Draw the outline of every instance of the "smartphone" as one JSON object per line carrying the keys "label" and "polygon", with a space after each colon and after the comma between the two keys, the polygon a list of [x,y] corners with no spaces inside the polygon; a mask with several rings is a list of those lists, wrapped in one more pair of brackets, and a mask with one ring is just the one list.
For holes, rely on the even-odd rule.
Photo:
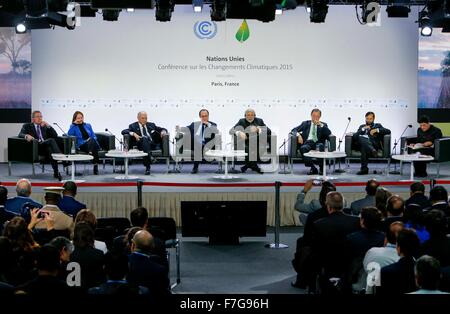
{"label": "smartphone", "polygon": [[316,186],[321,186],[322,184],[322,180],[318,179],[314,179],[316,180],[313,180],[313,185]]}
{"label": "smartphone", "polygon": [[45,218],[46,214],[48,214],[48,212],[46,211],[40,211],[38,214],[38,218],[46,219]]}

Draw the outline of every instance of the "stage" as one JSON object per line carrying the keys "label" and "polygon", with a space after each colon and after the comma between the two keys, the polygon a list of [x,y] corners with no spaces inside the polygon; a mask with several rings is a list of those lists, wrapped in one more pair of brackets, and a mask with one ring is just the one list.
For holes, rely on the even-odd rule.
{"label": "stage", "polygon": [[[275,190],[275,182],[281,182],[280,197],[280,210],[281,226],[300,225],[298,214],[294,209],[296,197],[306,180],[318,177],[306,175],[307,169],[300,163],[294,165],[294,172],[287,174],[268,172],[261,175],[248,170],[245,174],[235,174],[239,179],[228,181],[216,179],[217,165],[200,164],[199,174],[190,174],[192,164],[184,164],[178,173],[166,173],[167,169],[166,164],[153,164],[151,176],[144,176],[144,166],[137,164],[130,165],[129,174],[137,176],[145,183],[142,189],[142,205],[148,209],[151,216],[172,216],[181,226],[180,201],[224,201],[239,200],[268,201],[267,225],[274,226]],[[92,176],[92,165],[85,165],[78,165],[76,178],[86,180],[79,187],[77,199],[85,203],[99,217],[128,217],[131,210],[138,206],[137,180],[115,180],[121,167],[117,167],[114,174],[112,165],[107,164],[105,168],[99,167],[100,176]],[[365,176],[356,176],[360,164],[352,163],[348,169],[342,165],[346,172],[341,174],[329,172],[339,191],[343,192],[347,203],[364,196],[364,185],[369,178],[375,178],[391,191],[403,197],[409,197],[409,165],[404,165],[404,175],[386,174],[386,163],[370,164],[370,174]],[[43,174],[37,165],[35,175],[31,176],[31,164],[12,164],[12,176],[8,176],[7,164],[0,164],[0,181],[8,188],[10,197],[15,195],[14,187],[17,180],[21,178],[29,178],[33,185],[33,199],[43,202],[43,189],[47,186],[60,186],[61,182],[53,180],[51,167],[47,164]],[[440,175],[436,183],[450,186],[450,164],[441,164]],[[428,169],[430,177],[423,181],[429,189],[429,179],[435,178],[436,166],[431,164]],[[316,187],[307,195],[307,200],[317,197],[320,188]],[[70,179],[70,175],[64,175],[64,179]]]}

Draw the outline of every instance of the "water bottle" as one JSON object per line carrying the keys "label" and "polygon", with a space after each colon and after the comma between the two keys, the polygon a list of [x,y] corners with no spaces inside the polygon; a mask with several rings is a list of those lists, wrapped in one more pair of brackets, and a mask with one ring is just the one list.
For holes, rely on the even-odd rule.
{"label": "water bottle", "polygon": [[77,139],[73,138],[71,140],[71,153],[72,155],[76,154],[76,147],[74,146],[76,146],[75,142],[76,144],[76,140]]}
{"label": "water bottle", "polygon": [[329,148],[328,150],[328,140],[325,140],[325,144],[324,151],[327,152],[328,152]]}
{"label": "water bottle", "polygon": [[128,152],[128,141],[126,140],[124,140],[123,145],[123,150],[124,152]]}

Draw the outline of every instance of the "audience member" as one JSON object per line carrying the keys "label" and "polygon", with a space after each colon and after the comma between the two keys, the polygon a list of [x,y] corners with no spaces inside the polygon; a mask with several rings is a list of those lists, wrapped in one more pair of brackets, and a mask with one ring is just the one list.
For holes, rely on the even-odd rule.
{"label": "audience member", "polygon": [[375,207],[377,207],[382,213],[384,217],[387,217],[386,207],[387,205],[387,200],[393,195],[390,191],[383,187],[379,187],[375,195]]}
{"label": "audience member", "polygon": [[410,185],[410,198],[405,201],[405,206],[408,207],[411,205],[416,205],[422,210],[423,210],[431,206],[431,204],[428,198],[426,197],[425,192],[425,186],[422,182],[418,181],[419,182],[415,182]]}
{"label": "audience member", "polygon": [[392,195],[392,196],[388,198],[386,208],[386,216],[384,220],[383,221],[383,225],[382,229],[385,233],[393,221],[402,221],[403,223],[404,205],[404,201],[400,196],[396,195]]}
{"label": "audience member", "polygon": [[430,236],[428,232],[425,227],[425,214],[422,209],[418,206],[414,204],[410,204],[405,210],[403,217],[403,219],[406,228],[411,228],[415,231],[419,238],[421,243],[423,243],[428,240]]}
{"label": "audience member", "polygon": [[[54,222],[54,229],[60,231],[64,231],[68,234],[73,224],[73,219],[63,212],[57,205],[61,197],[59,193],[55,192],[45,192],[45,202],[46,202],[45,206],[40,209],[38,212],[46,216],[50,216]],[[44,219],[37,222],[35,226],[36,229],[46,229],[47,225]]]}
{"label": "audience member", "polygon": [[415,272],[416,285],[420,289],[410,294],[449,294],[439,290],[439,284],[441,277],[441,268],[440,264],[438,260],[428,255],[424,255],[417,260],[414,268]]}
{"label": "audience member", "polygon": [[30,196],[32,192],[32,187],[31,182],[27,179],[21,179],[17,181],[16,190],[17,196],[10,198],[6,201],[5,206],[6,210],[15,214],[23,216],[28,221],[30,213],[25,209],[24,210],[24,205],[28,205],[29,208],[41,208],[42,206],[41,204],[31,198]]}
{"label": "audience member", "polygon": [[373,179],[371,179],[367,181],[365,190],[367,195],[363,198],[352,202],[350,207],[352,215],[359,216],[360,213],[362,208],[367,207],[371,207],[375,206],[375,197],[377,190],[380,185],[377,180]]}
{"label": "audience member", "polygon": [[444,214],[441,210],[434,209],[426,214],[425,222],[426,228],[429,232],[430,236],[429,240],[425,241],[422,245],[420,249],[420,255],[429,255],[437,259],[440,263],[442,267],[446,267],[450,266],[450,239],[447,235],[447,219]]}
{"label": "audience member", "polygon": [[448,202],[448,193],[446,189],[442,186],[434,186],[430,191],[430,197],[431,207],[427,209],[430,210],[437,209],[443,211],[446,217],[450,217],[450,210]]}
{"label": "audience member", "polygon": [[77,186],[75,182],[71,181],[66,181],[63,186],[64,190],[63,191],[63,196],[59,202],[58,205],[59,208],[68,215],[75,218],[79,211],[87,208],[87,206],[75,199],[77,192]]}
{"label": "audience member", "polygon": [[[95,215],[91,210],[87,209],[83,209],[78,212],[74,222],[75,225],[81,222],[84,222],[90,225],[95,235],[95,231],[97,227],[97,220]],[[108,250],[105,242],[94,239],[94,246],[95,248],[100,250],[104,253],[106,254]]]}

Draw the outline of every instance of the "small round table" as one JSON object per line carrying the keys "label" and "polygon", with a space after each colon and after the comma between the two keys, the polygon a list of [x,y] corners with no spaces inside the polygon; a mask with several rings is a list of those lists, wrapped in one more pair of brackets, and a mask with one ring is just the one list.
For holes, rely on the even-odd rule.
{"label": "small round table", "polygon": [[137,176],[129,176],[128,173],[128,163],[129,159],[138,158],[144,157],[148,155],[148,154],[141,151],[110,151],[104,155],[107,157],[116,158],[122,158],[124,159],[124,163],[125,173],[123,176],[116,176],[115,179],[120,180],[134,180],[140,178]]}
{"label": "small round table", "polygon": [[399,161],[406,162],[410,162],[410,180],[408,181],[414,181],[414,169],[413,162],[416,161],[433,161],[434,157],[427,155],[422,155],[420,153],[416,154],[410,154],[394,155],[393,154],[391,158]]}
{"label": "small round table", "polygon": [[214,176],[215,177],[213,178],[226,180],[235,179],[239,178],[240,177],[236,176],[229,175],[228,171],[228,167],[227,163],[229,158],[244,157],[248,155],[244,150],[210,150],[204,153],[205,156],[213,158],[223,158],[225,161],[225,171],[224,175]]}
{"label": "small round table", "polygon": [[[75,182],[76,183],[81,183],[86,181],[84,180],[75,180],[75,162],[78,161],[88,161],[93,160],[93,156],[91,155],[77,154],[66,155],[62,154],[52,154],[52,158],[57,161],[70,162],[71,162],[71,181]],[[65,182],[69,180],[67,180],[62,181]]]}
{"label": "small round table", "polygon": [[313,158],[322,159],[323,159],[323,176],[318,178],[326,181],[327,180],[331,180],[335,178],[331,177],[327,177],[326,172],[326,159],[333,159],[346,157],[346,153],[342,152],[335,151],[333,152],[309,151],[311,152],[309,152],[304,154],[304,156]]}

